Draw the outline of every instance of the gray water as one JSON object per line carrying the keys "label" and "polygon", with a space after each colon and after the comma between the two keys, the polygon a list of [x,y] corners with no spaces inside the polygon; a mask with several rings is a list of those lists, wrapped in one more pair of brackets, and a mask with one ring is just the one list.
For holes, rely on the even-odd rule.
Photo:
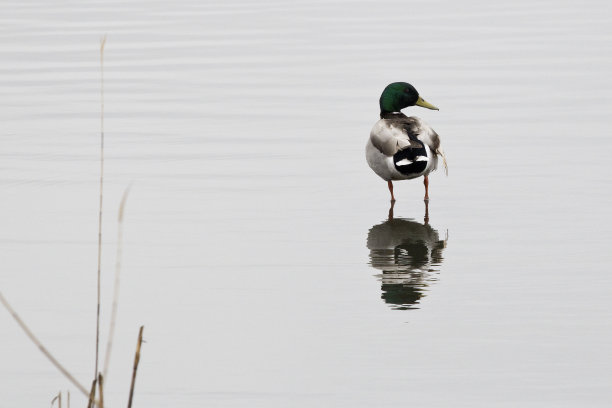
{"label": "gray water", "polygon": [[[609,112],[612,105],[612,16],[609,2],[364,1],[148,2],[4,2],[0,20],[0,290],[51,351],[87,387],[94,373],[100,114],[99,40],[108,34],[105,56],[105,165],[102,278],[102,355],[107,335],[117,239],[117,212],[122,193],[131,184],[125,215],[119,321],[106,388],[106,406],[126,404],[138,326],[146,326],[134,401],[135,407],[608,407],[612,401],[612,311],[610,265],[611,214]],[[387,186],[366,165],[363,147],[378,116],[378,98],[386,83],[410,81],[440,112],[411,107],[405,112],[420,116],[440,134],[450,173],[432,173],[427,223],[421,180],[398,182],[391,221]],[[47,406],[60,390],[71,390],[72,406],[85,406],[85,400],[30,343],[8,313],[0,310],[0,407]]]}

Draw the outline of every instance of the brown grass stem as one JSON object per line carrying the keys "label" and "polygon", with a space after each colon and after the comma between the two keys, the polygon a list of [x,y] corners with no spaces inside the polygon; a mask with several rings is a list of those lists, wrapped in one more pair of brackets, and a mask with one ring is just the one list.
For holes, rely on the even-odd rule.
{"label": "brown grass stem", "polygon": [[99,408],[103,408],[104,406],[104,398],[103,379],[103,375],[100,373],[99,372],[98,379],[99,398],[99,402],[98,404]]}
{"label": "brown grass stem", "polygon": [[111,355],[115,329],[118,306],[119,293],[120,289],[120,278],[123,244],[123,220],[125,207],[131,186],[128,186],[124,192],[119,208],[118,217],[118,230],[116,256],[113,297],[109,330],[103,371],[103,375],[106,379]]}
{"label": "brown grass stem", "polygon": [[93,408],[95,399],[95,393],[97,382],[97,378],[95,378],[92,382],[91,390],[90,390],[89,394],[89,398],[87,407],[89,408]]}
{"label": "brown grass stem", "polygon": [[30,339],[61,373],[78,389],[86,396],[90,395],[86,388],[77,381],[68,371],[65,367],[61,365],[57,359],[49,352],[19,316],[0,292],[0,301],[13,317],[22,329]]}
{"label": "brown grass stem", "polygon": [[[100,50],[100,63],[101,85],[101,118],[100,127],[100,175],[99,198],[99,212],[98,235],[98,253],[97,276],[97,300],[96,323],[95,365],[94,378],[98,375],[99,352],[100,318],[101,281],[101,267],[102,245],[102,226],[103,204],[103,190],[104,168],[104,49],[106,41],[106,35],[101,39]],[[95,387],[94,389],[94,397],[95,395]]]}
{"label": "brown grass stem", "polygon": [[140,352],[142,341],[143,332],[144,326],[141,326],[139,332],[138,340],[137,345],[134,362],[131,385],[129,395],[128,406],[126,407],[131,408],[132,404],[134,390],[137,371],[140,358]]}
{"label": "brown grass stem", "polygon": [[51,403],[51,407],[53,407],[56,400],[58,401],[58,407],[61,408],[62,404],[61,403],[61,391],[52,399]]}

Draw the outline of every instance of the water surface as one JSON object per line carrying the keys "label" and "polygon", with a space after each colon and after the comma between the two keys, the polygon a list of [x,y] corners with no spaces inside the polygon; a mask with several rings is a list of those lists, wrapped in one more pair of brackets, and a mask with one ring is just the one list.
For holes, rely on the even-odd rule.
{"label": "water surface", "polygon": [[[138,326],[145,324],[145,337],[134,406],[297,407],[360,407],[413,405],[423,407],[607,407],[612,399],[611,383],[610,216],[609,112],[611,107],[610,9],[607,2],[426,2],[384,1],[171,3],[154,1],[78,3],[5,2],[0,21],[0,259],[4,268],[0,288],[46,345],[86,385],[93,373],[100,121],[99,39],[108,34],[105,58],[105,115],[106,155],[103,272],[103,339],[107,330],[117,235],[117,208],[125,187],[133,184],[126,209],[120,315],[107,387],[108,406],[125,404]],[[425,222],[422,182],[396,182],[394,216],[390,221],[387,185],[370,171],[364,160],[365,141],[378,116],[378,98],[385,84],[409,80],[440,112],[409,108],[438,131],[449,160],[449,177],[440,172],[431,175],[429,213]],[[47,405],[59,390],[71,389],[74,405],[85,402],[26,339],[8,313],[0,313],[3,345],[0,349],[0,395],[7,406]]]}

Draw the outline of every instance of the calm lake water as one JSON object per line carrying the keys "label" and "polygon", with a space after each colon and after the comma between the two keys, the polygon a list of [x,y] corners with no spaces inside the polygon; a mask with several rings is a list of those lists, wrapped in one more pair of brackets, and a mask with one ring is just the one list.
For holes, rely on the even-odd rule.
{"label": "calm lake water", "polygon": [[[612,103],[612,11],[608,1],[520,1],[508,3],[431,1],[147,2],[3,2],[0,24],[0,290],[57,358],[87,387],[91,382],[94,361],[100,121],[99,41],[108,34],[105,56],[105,168],[102,335],[104,352],[109,316],[117,237],[117,211],[124,189],[132,185],[125,212],[122,279],[117,334],[106,389],[107,407],[126,404],[138,327],[143,324],[145,336],[134,401],[136,407],[554,407],[609,407],[612,401],[612,296],[610,123]],[[410,81],[440,112],[411,107],[406,113],[421,116],[439,133],[450,165],[448,178],[441,170],[431,175],[427,223],[421,180],[396,182],[396,202],[391,220],[387,187],[365,164],[364,147],[371,128],[378,118],[378,98],[386,83]],[[48,406],[59,390],[70,390],[73,406],[85,406],[85,400],[30,343],[7,312],[0,309],[0,405],[10,407]]]}

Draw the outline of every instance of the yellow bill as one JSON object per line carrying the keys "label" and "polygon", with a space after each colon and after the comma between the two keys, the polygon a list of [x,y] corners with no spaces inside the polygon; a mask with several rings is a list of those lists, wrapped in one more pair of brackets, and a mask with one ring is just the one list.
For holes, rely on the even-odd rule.
{"label": "yellow bill", "polygon": [[439,110],[437,107],[427,102],[423,99],[420,97],[419,97],[415,105],[434,110]]}

